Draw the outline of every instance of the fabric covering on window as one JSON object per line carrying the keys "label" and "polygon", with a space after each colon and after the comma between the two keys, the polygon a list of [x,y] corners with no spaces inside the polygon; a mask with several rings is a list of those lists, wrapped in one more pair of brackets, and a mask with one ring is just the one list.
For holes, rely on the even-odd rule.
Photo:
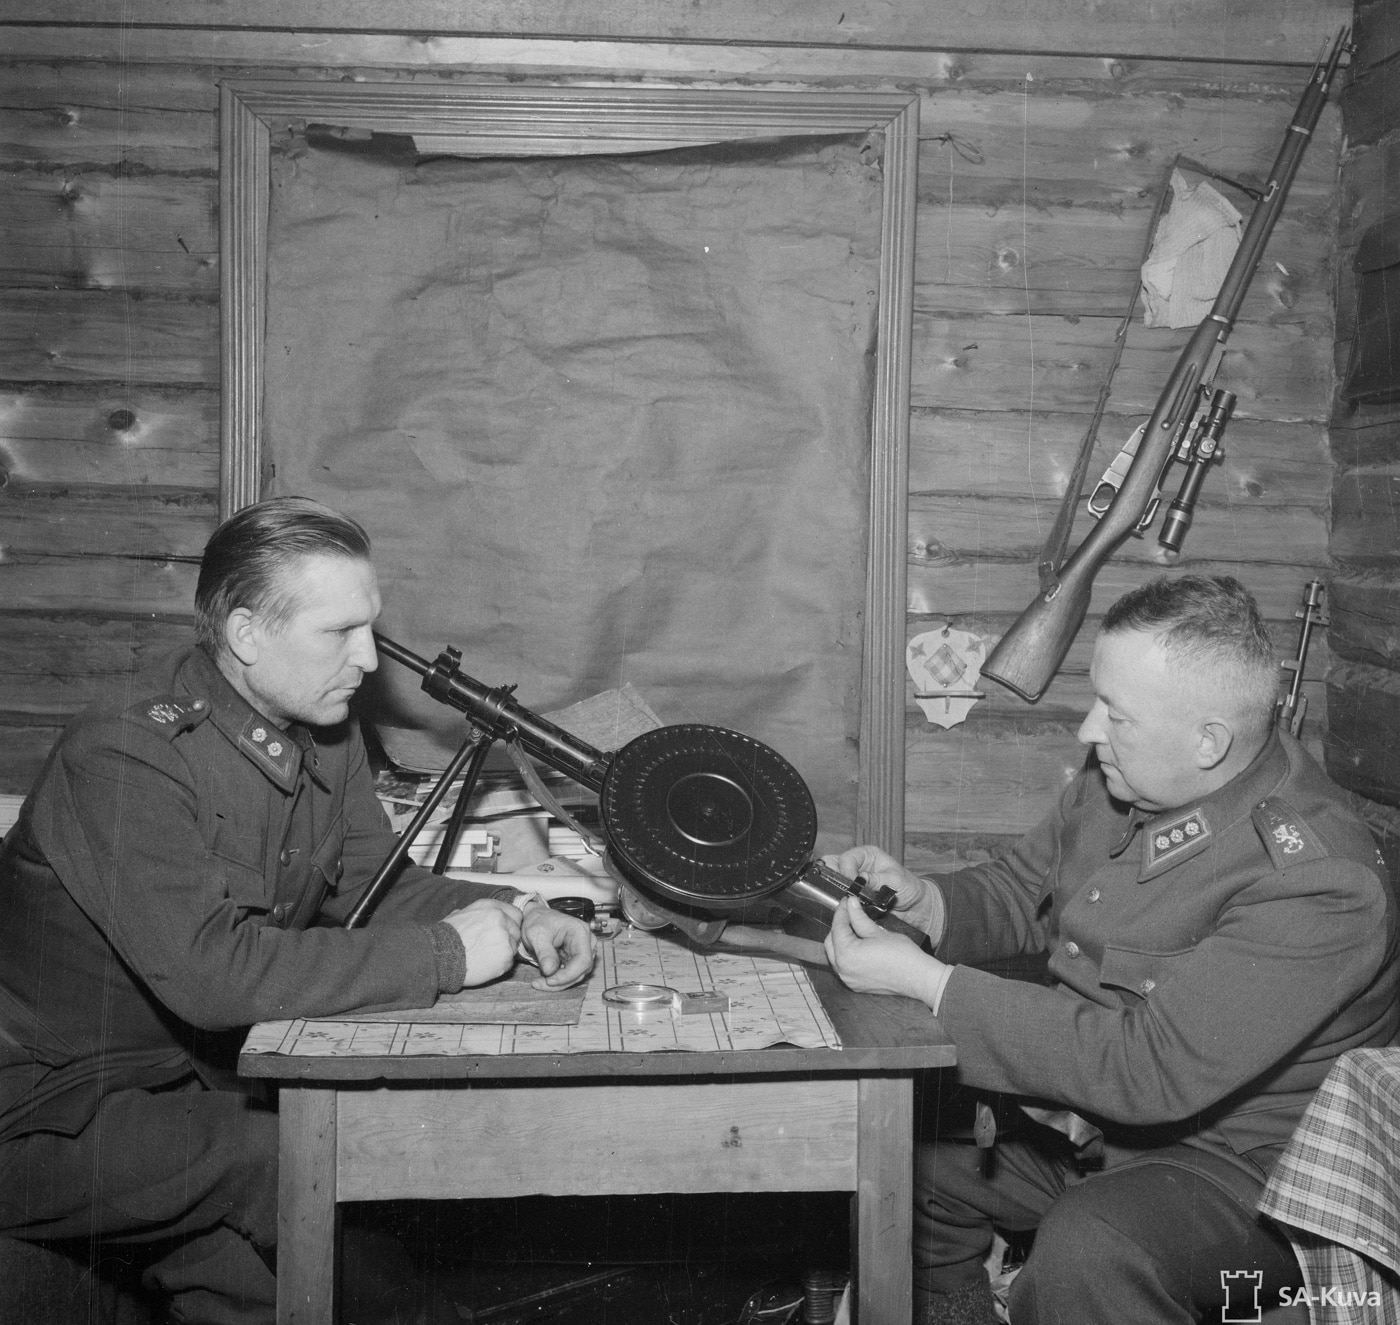
{"label": "fabric covering on window", "polygon": [[[446,159],[336,149],[291,136],[273,151],[264,409],[270,492],[313,495],[360,519],[373,537],[385,603],[382,631],[428,658],[448,643],[462,649],[462,670],[488,684],[516,683],[518,701],[540,714],[630,681],[665,722],[701,722],[739,729],[774,747],[797,767],[818,801],[821,849],[850,843],[854,832],[882,186],[879,135],[731,143],[636,155],[509,159]],[[441,767],[462,737],[462,718],[421,695],[418,676],[387,662],[376,679],[371,712],[390,756],[412,767]]]}

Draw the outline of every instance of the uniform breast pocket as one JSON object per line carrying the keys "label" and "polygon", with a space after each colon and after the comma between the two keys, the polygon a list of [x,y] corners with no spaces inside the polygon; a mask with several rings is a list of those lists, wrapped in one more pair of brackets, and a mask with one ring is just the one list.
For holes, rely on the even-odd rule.
{"label": "uniform breast pocket", "polygon": [[343,873],[342,849],[343,845],[343,835],[336,833],[322,841],[313,854],[312,865],[326,891],[337,893]]}
{"label": "uniform breast pocket", "polygon": [[1119,993],[1126,1005],[1151,998],[1155,992],[1168,985],[1193,954],[1191,949],[1170,953],[1157,953],[1109,947],[1104,951],[1099,980],[1101,986]]}
{"label": "uniform breast pocket", "polygon": [[242,910],[252,912],[266,912],[272,904],[271,890],[262,867],[263,844],[260,838],[232,831],[227,825],[220,823],[210,850],[226,894]]}

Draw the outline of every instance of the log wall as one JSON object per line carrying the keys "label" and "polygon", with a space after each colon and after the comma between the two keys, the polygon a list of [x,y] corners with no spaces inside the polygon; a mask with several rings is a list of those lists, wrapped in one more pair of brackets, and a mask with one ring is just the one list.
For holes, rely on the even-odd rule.
{"label": "log wall", "polygon": [[[1327,677],[1328,702],[1335,719],[1329,726],[1326,754],[1329,773],[1343,785],[1388,808],[1371,816],[1389,829],[1388,856],[1400,854],[1400,758],[1400,516],[1400,404],[1349,407],[1340,401],[1330,430],[1334,469],[1330,551],[1334,561],[1329,634],[1335,662]],[[1386,0],[1366,0],[1357,7],[1357,59],[1343,107],[1347,141],[1341,169],[1337,367],[1344,373],[1355,327],[1356,276],[1352,261],[1362,235],[1381,218],[1400,210],[1400,95],[1394,84],[1400,69],[1400,16]],[[1400,310],[1392,311],[1392,329],[1400,328]]]}
{"label": "log wall", "polygon": [[[471,3],[256,0],[216,8],[186,0],[11,0],[0,23],[0,471],[0,791],[23,792],[66,718],[102,683],[184,635],[199,550],[216,520],[218,459],[217,101],[225,77],[646,83],[906,91],[920,97],[922,117],[912,382],[908,632],[945,623],[997,635],[1036,592],[1035,564],[1098,394],[1131,293],[1155,196],[1178,152],[1247,183],[1266,176],[1315,56],[1352,14],[1339,0],[1239,0],[1223,18],[1214,0],[1182,0],[1164,22],[1144,0],[1043,3],[1034,18],[1001,0],[931,7],[904,0],[754,6],[743,0],[679,9],[654,3]],[[1304,582],[1326,569],[1333,485],[1374,483],[1375,460],[1338,470],[1338,436],[1328,428],[1336,371],[1333,357],[1341,114],[1334,104],[1325,114],[1232,337],[1222,377],[1240,396],[1223,466],[1212,475],[1180,566],[1236,573],[1257,592],[1287,651]],[[1081,760],[1074,733],[1087,700],[1087,661],[1096,619],[1113,597],[1162,569],[1151,540],[1125,549],[1100,575],[1087,627],[1048,694],[1033,707],[993,684],[966,724],[947,733],[927,725],[910,692],[907,703],[907,823],[911,864],[979,858],[1037,819]],[[1149,411],[1187,333],[1132,328],[1100,432],[1095,475]],[[1319,638],[1309,659],[1310,737],[1321,741],[1329,651]]]}

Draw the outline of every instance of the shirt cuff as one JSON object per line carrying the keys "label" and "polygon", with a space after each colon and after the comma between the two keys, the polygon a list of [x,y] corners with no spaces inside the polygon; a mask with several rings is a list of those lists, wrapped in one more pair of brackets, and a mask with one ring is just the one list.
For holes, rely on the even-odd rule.
{"label": "shirt cuff", "polygon": [[464,987],[466,980],[466,959],[465,948],[460,936],[454,927],[443,920],[431,925],[429,930],[437,973],[439,994],[456,993]]}
{"label": "shirt cuff", "polygon": [[922,999],[929,1007],[935,1016],[939,1015],[942,1000],[954,967],[935,959],[933,964],[934,968],[928,976],[928,983],[923,993]]}
{"label": "shirt cuff", "polygon": [[946,925],[947,908],[941,891],[931,879],[923,876],[924,894],[918,902],[906,911],[897,912],[900,919],[929,936],[931,946],[935,946],[942,936],[942,932]]}

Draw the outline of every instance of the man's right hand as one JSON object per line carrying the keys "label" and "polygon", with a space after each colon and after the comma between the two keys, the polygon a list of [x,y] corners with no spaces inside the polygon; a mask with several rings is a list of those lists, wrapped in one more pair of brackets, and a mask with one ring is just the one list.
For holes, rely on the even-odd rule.
{"label": "man's right hand", "polygon": [[874,891],[886,886],[896,894],[892,911],[921,932],[927,932],[935,945],[942,936],[946,914],[941,893],[932,883],[912,873],[882,849],[872,845],[856,846],[842,854],[823,857],[823,862],[850,880],[865,877]]}
{"label": "man's right hand", "polygon": [[479,986],[507,973],[513,966],[521,936],[521,913],[513,906],[497,899],[487,898],[478,900],[442,918],[455,929],[462,941],[466,956],[466,974],[464,987]]}

